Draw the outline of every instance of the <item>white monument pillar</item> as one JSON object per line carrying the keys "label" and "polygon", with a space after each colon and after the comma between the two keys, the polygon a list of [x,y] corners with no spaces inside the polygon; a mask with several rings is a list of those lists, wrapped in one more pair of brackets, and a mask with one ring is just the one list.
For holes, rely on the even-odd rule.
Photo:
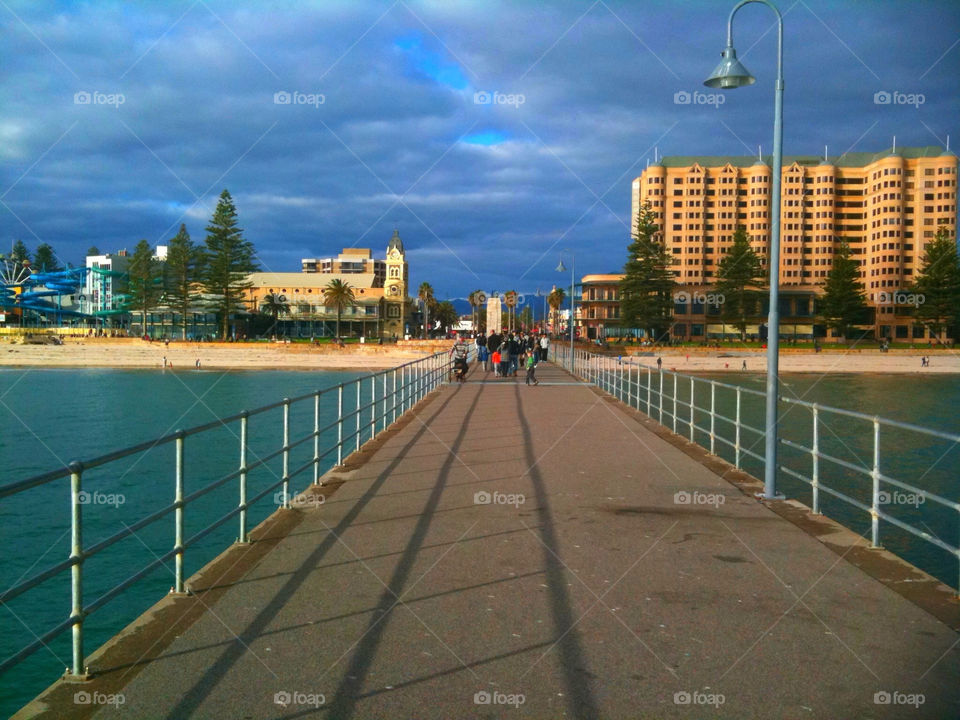
{"label": "white monument pillar", "polygon": [[499,297],[489,297],[487,301],[487,319],[486,326],[488,334],[492,329],[499,334],[502,327],[502,305]]}

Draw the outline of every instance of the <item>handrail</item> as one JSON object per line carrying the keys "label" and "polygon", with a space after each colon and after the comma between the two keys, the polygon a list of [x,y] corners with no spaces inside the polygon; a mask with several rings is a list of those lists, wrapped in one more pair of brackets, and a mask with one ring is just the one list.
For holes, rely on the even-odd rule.
{"label": "handrail", "polygon": [[[812,415],[812,447],[785,436],[778,439],[782,445],[810,456],[812,471],[810,477],[792,468],[778,465],[778,469],[788,476],[805,483],[811,488],[813,514],[820,514],[820,495],[821,491],[869,515],[871,523],[871,546],[880,548],[880,519],[945,551],[960,561],[960,548],[885,512],[883,508],[890,500],[884,486],[891,486],[914,494],[917,502],[931,502],[960,514],[960,503],[886,474],[880,468],[881,428],[891,428],[960,444],[960,435],[905,422],[782,396],[779,401],[808,409]],[[628,360],[575,349],[573,366],[574,373],[677,433],[687,432],[690,440],[704,446],[714,454],[717,441],[734,449],[736,468],[742,469],[741,457],[748,456],[763,464],[765,457],[743,446],[742,433],[747,430],[757,436],[765,436],[765,430],[747,424],[742,417],[741,407],[744,397],[767,397],[764,392],[718,381],[633,363]],[[819,436],[823,413],[869,422],[872,426],[872,465],[860,464],[829,454],[820,448]],[[857,473],[869,479],[870,500],[868,504],[826,485],[824,463]],[[719,411],[716,406],[717,389],[732,391],[736,398],[736,416],[732,418]],[[569,349],[559,344],[552,346],[560,365],[571,367]],[[731,439],[718,432],[716,424],[718,420],[732,427],[736,437]],[[708,415],[710,422],[709,429],[697,424],[697,413]],[[701,390],[698,398],[697,387],[709,387],[709,394]],[[698,399],[709,398],[709,405],[698,404]],[[960,590],[960,575],[955,588]],[[682,385],[689,389],[680,393]],[[645,370],[646,382],[641,381]]]}
{"label": "handrail", "polygon": [[[66,466],[0,486],[0,500],[69,476],[73,547],[69,557],[0,592],[0,603],[8,602],[70,569],[72,577],[73,608],[68,618],[0,662],[0,673],[7,671],[68,629],[73,631],[73,661],[67,676],[82,677],[86,672],[83,644],[84,619],[128,588],[174,558],[176,562],[174,590],[185,593],[183,561],[186,550],[236,516],[240,517],[239,542],[247,542],[247,510],[282,485],[282,508],[290,508],[289,482],[314,467],[313,484],[320,484],[320,461],[336,451],[336,464],[341,464],[345,448],[359,448],[362,441],[369,441],[394,424],[444,381],[454,365],[446,352],[439,352],[320,390],[268,404],[87,459],[71,462]],[[176,446],[176,491],[172,502],[84,549],[82,544],[83,500],[82,478],[89,470],[172,443]],[[176,532],[172,548],[159,555],[88,604],[83,604],[84,562],[173,512],[176,516]],[[240,422],[240,466],[184,495],[184,442],[189,438]],[[184,540],[184,509],[199,498],[239,478],[240,503]],[[283,441],[279,447],[247,463],[250,420],[278,407],[283,409]],[[280,456],[283,460],[283,474],[250,498],[245,495],[248,474]],[[308,433],[290,439],[290,407],[308,400],[314,401],[314,412]],[[290,473],[289,462],[291,451],[314,439],[313,456]],[[338,419],[321,427],[318,420],[322,398],[335,398]],[[337,442],[321,452],[320,437],[336,429]],[[356,395],[355,407],[343,408],[343,396]],[[343,425],[348,421],[351,427],[345,434]]]}

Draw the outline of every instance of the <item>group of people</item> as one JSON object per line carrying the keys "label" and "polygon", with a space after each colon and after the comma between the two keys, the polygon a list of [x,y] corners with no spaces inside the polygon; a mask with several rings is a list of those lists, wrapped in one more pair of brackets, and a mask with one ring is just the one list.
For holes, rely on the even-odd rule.
{"label": "group of people", "polygon": [[[490,331],[489,335],[477,334],[474,340],[477,358],[485,371],[493,370],[496,377],[516,377],[521,366],[526,370],[525,385],[539,385],[535,374],[536,366],[539,361],[548,359],[549,339],[546,335],[520,332],[515,333]],[[461,340],[451,350],[459,380],[465,376],[468,347]]]}

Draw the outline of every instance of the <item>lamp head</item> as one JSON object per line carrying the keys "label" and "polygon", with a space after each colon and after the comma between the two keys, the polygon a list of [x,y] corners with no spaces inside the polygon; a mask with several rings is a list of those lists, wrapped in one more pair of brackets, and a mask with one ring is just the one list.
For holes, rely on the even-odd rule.
{"label": "lamp head", "polygon": [[566,268],[563,263],[561,258],[561,260],[556,269],[557,272],[565,272]]}
{"label": "lamp head", "polygon": [[704,83],[706,87],[725,89],[731,89],[754,84],[756,80],[736,57],[736,51],[732,46],[728,46],[722,53],[722,60]]}

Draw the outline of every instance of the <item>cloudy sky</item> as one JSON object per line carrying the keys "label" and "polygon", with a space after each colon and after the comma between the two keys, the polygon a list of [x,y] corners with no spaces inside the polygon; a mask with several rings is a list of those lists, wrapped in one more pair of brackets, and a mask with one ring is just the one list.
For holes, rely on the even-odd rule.
{"label": "cloudy sky", "polygon": [[[463,296],[473,289],[535,292],[563,279],[554,271],[562,247],[575,253],[577,275],[621,268],[629,235],[630,185],[658,149],[661,155],[769,153],[777,31],[771,11],[756,3],[739,11],[733,35],[741,59],[759,80],[755,86],[711,98],[701,83],[720,58],[731,1],[623,2],[464,1],[230,2],[211,0],[152,2],[2,2],[0,6],[3,44],[0,71],[0,243],[5,251],[14,239],[52,244],[63,262],[79,263],[90,244],[107,251],[170,239],[181,222],[200,241],[219,192],[228,187],[264,270],[298,271],[300,257],[332,255],[345,246],[373,247],[380,256],[397,226],[408,250],[413,285],[429,280],[441,298]],[[881,150],[896,136],[898,145],[960,144],[957,72],[960,67],[960,2],[784,0],[786,83],[784,147],[787,154]],[[885,91],[893,102],[874,102]]]}

